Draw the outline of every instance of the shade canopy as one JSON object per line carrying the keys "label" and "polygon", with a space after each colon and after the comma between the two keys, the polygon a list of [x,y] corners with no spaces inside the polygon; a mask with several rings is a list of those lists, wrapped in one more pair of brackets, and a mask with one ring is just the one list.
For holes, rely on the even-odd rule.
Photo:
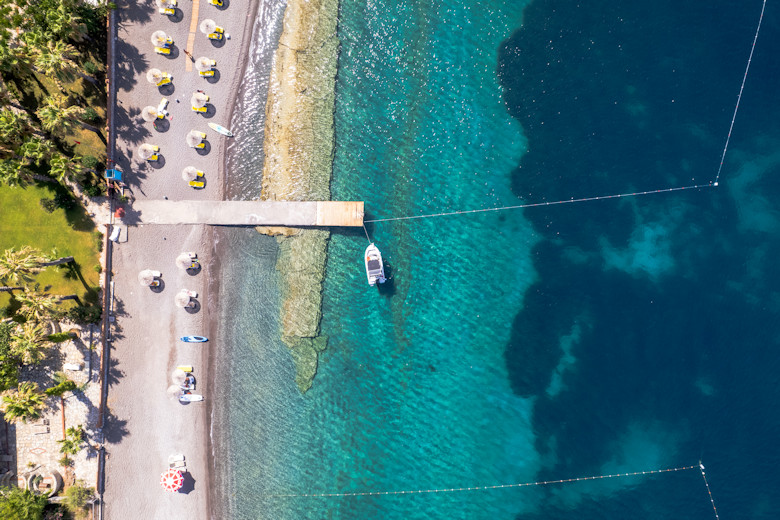
{"label": "shade canopy", "polygon": [[194,130],[191,130],[186,137],[186,141],[189,146],[193,147],[199,145],[203,140],[202,133]]}
{"label": "shade canopy", "polygon": [[205,57],[199,57],[195,62],[195,68],[201,72],[211,70],[213,66],[214,61],[209,58]]}
{"label": "shade canopy", "polygon": [[145,121],[150,122],[154,121],[158,116],[157,108],[153,106],[147,106],[142,109],[141,116]]}
{"label": "shade canopy", "polygon": [[[199,171],[195,167],[191,166],[188,166],[182,170],[182,179],[186,181],[191,181],[195,180],[198,176]],[[177,257],[177,264],[180,257],[181,259],[184,254]],[[188,254],[186,258],[189,263],[190,259]]]}
{"label": "shade canopy", "polygon": [[168,397],[172,400],[178,400],[179,396],[183,395],[184,391],[179,384],[174,384],[168,387],[167,392]]}
{"label": "shade canopy", "polygon": [[176,306],[184,308],[195,306],[192,302],[189,294],[185,289],[176,294],[175,298],[175,302]]}
{"label": "shade canopy", "polygon": [[154,282],[156,277],[156,273],[151,270],[147,269],[140,272],[138,276],[138,280],[141,285],[147,287],[151,286]]}
{"label": "shade canopy", "polygon": [[164,77],[163,72],[159,69],[153,68],[147,71],[146,77],[149,82],[155,84],[159,83]]}
{"label": "shade canopy", "polygon": [[153,146],[147,143],[139,145],[137,152],[139,156],[144,160],[146,160],[150,158],[154,155],[155,151]]}
{"label": "shade canopy", "polygon": [[169,0],[156,0],[156,3],[157,7],[162,8],[172,8],[176,6],[176,5],[175,1]]}
{"label": "shade canopy", "polygon": [[191,97],[191,103],[193,107],[201,108],[204,107],[209,100],[209,96],[204,93],[200,92],[195,92]]}
{"label": "shade canopy", "polygon": [[162,46],[166,44],[168,40],[168,36],[163,30],[158,30],[153,33],[151,37],[151,41],[153,45],[158,46]]}
{"label": "shade canopy", "polygon": [[215,21],[211,19],[204,19],[200,25],[200,31],[205,34],[209,34],[214,32],[217,26]]}
{"label": "shade canopy", "polygon": [[176,492],[182,487],[183,483],[183,477],[182,472],[176,469],[170,468],[161,475],[160,483],[163,488],[167,491],[172,492]]}
{"label": "shade canopy", "polygon": [[179,385],[183,384],[186,378],[186,372],[178,368],[172,372],[171,377],[173,384],[177,384]]}

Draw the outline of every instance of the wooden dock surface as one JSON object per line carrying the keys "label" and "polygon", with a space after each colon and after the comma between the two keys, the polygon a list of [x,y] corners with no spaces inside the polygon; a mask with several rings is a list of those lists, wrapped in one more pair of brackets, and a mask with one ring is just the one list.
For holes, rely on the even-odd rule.
{"label": "wooden dock surface", "polygon": [[364,205],[361,201],[190,201],[147,200],[134,202],[123,219],[127,225],[146,224],[169,225],[193,225],[197,224],[235,226],[331,227],[359,227],[363,225]]}

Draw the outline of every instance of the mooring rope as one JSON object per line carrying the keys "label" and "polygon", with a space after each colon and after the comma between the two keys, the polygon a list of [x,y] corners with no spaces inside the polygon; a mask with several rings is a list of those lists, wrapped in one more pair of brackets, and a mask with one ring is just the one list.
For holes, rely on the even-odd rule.
{"label": "mooring rope", "polygon": [[754,37],[742,82],[740,88],[731,122],[722,154],[719,167],[713,184],[717,186],[724,163],[725,158],[738,110],[752,60],[757,40],[761,27],[766,4],[766,0],[763,0],[762,8]]}
{"label": "mooring rope", "polygon": [[329,497],[345,497],[398,495],[465,492],[527,487],[552,485],[594,480],[620,478],[634,476],[651,475],[704,468],[700,463],[695,465],[671,468],[591,476],[532,482],[494,485],[450,488],[385,491],[345,492],[293,494],[268,494],[267,497],[284,497],[288,498],[299,497],[324,498]]}
{"label": "mooring rope", "polygon": [[762,24],[766,4],[766,0],[763,0],[762,7],[744,74],[739,91],[735,107],[717,172],[714,180],[706,184],[652,190],[629,193],[600,196],[577,198],[555,201],[523,204],[491,208],[435,213],[423,215],[365,220],[364,223],[374,223],[409,220],[469,214],[496,211],[500,211],[547,206],[605,200],[619,198],[633,197],[695,189],[717,187],[724,163],[747,78]]}
{"label": "mooring rope", "polygon": [[705,469],[704,465],[700,461],[699,468],[707,490],[712,506],[716,520],[719,520],[719,516],[717,510],[712,493],[705,474]]}

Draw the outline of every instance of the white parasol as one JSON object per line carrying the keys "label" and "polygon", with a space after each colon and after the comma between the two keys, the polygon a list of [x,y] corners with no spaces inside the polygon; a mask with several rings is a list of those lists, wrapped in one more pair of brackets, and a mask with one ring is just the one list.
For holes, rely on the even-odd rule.
{"label": "white parasol", "polygon": [[173,400],[177,400],[185,392],[181,389],[180,384],[175,384],[168,387],[167,392],[168,397]]}
{"label": "white parasol", "polygon": [[162,71],[156,68],[152,68],[147,72],[146,77],[149,82],[155,84],[159,83],[163,79],[164,75]]}
{"label": "white parasol", "polygon": [[193,266],[197,265],[197,261],[192,254],[188,253],[181,253],[176,259],[176,266],[184,270],[193,268]]}
{"label": "white parasol", "polygon": [[[186,181],[195,181],[198,176],[199,171],[195,167],[191,166],[188,166],[182,170],[182,179]],[[187,256],[189,262],[189,255],[188,257]]]}
{"label": "white parasol", "polygon": [[200,92],[194,92],[191,98],[191,105],[194,107],[200,108],[204,107],[209,100],[209,96],[204,93]]}
{"label": "white parasol", "polygon": [[203,142],[203,133],[193,130],[187,134],[186,139],[187,144],[191,147],[194,147],[198,145]]}
{"label": "white parasol", "polygon": [[158,118],[157,108],[153,106],[147,106],[142,109],[141,116],[146,122],[151,122]]}
{"label": "white parasol", "polygon": [[153,156],[155,152],[155,150],[153,146],[147,143],[139,145],[137,152],[140,158],[144,160],[147,160]]}
{"label": "white parasol", "polygon": [[138,280],[141,285],[147,287],[151,286],[154,282],[156,277],[156,273],[151,270],[147,269],[140,272],[138,276]]}
{"label": "white parasol", "polygon": [[151,41],[153,45],[160,47],[166,45],[168,41],[168,37],[166,33],[162,30],[158,30],[153,33],[151,37]]}
{"label": "white parasol", "polygon": [[199,57],[195,62],[195,67],[198,71],[203,72],[211,70],[214,65],[214,61],[209,58],[205,57]]}
{"label": "white parasol", "polygon": [[200,30],[203,34],[207,34],[214,33],[217,26],[215,21],[211,19],[204,19],[200,25]]}
{"label": "white parasol", "polygon": [[183,290],[176,294],[175,298],[175,302],[176,306],[184,308],[194,307],[194,303],[192,302],[189,294],[187,290]]}
{"label": "white parasol", "polygon": [[156,4],[158,8],[174,8],[176,5],[176,3],[171,1],[172,0],[156,0]]}
{"label": "white parasol", "polygon": [[173,384],[182,385],[186,378],[186,372],[178,368],[172,372],[171,377]]}

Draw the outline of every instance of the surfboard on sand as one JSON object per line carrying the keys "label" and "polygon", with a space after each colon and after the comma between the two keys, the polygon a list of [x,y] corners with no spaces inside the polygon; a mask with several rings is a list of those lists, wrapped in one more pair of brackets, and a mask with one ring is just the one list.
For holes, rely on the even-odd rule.
{"label": "surfboard on sand", "polygon": [[231,137],[233,136],[233,133],[229,130],[222,126],[215,123],[214,123],[209,122],[208,126],[219,133],[220,133],[226,136]]}

